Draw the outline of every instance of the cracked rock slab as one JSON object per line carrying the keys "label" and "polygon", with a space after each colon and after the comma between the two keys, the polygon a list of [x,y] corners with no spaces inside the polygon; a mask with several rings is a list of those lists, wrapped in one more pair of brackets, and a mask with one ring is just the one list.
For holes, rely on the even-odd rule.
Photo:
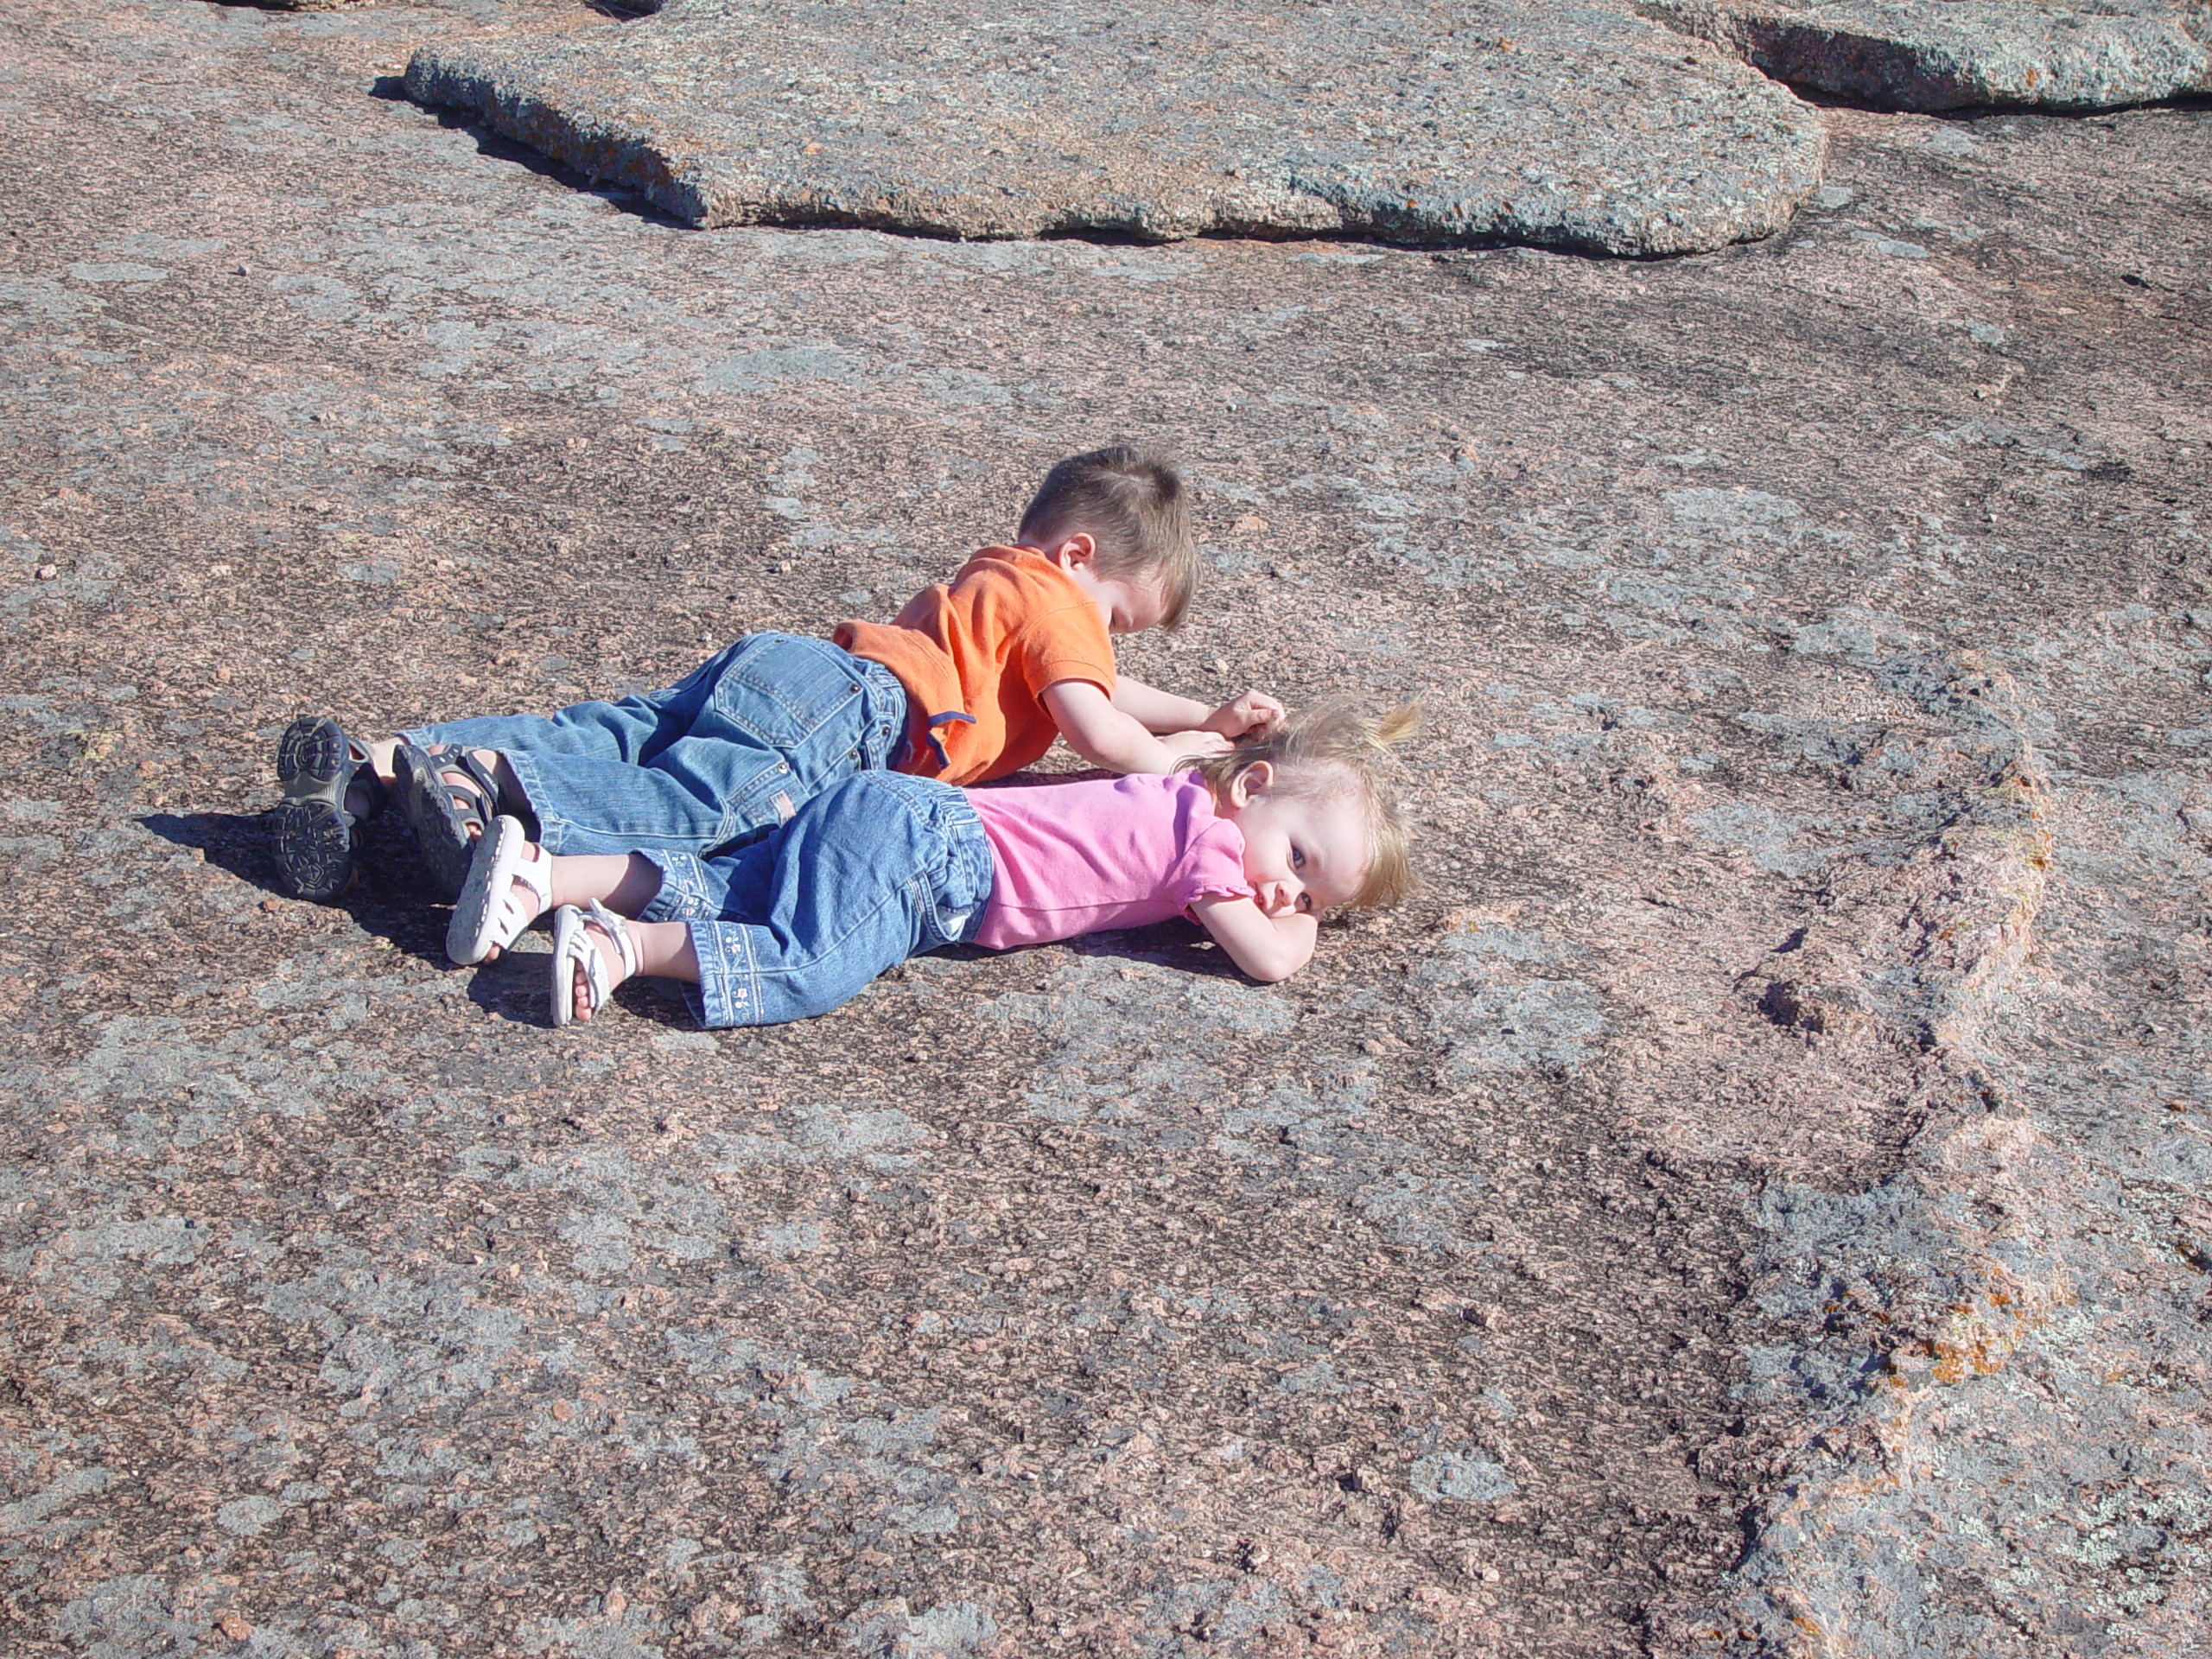
{"label": "cracked rock slab", "polygon": [[416,101],[474,111],[493,128],[584,171],[633,188],[673,217],[705,227],[759,223],[855,225],[972,239],[1103,232],[1159,242],[1211,234],[1360,237],[1416,243],[1500,239],[1635,256],[1703,251],[1777,232],[1819,181],[1826,140],[1816,112],[1749,67],[1624,12],[1504,6],[1382,12],[1263,6],[943,7],[925,26],[896,3],[768,5],[755,0],[677,0],[654,16],[564,35],[433,46],[416,54],[405,81]]}
{"label": "cracked rock slab", "polygon": [[1981,106],[2026,106],[2080,111],[2139,104],[2212,91],[2212,9],[2190,0],[2116,0],[2081,7],[2010,0],[1779,0],[1754,4],[1711,4],[1700,0],[1648,0],[1641,10],[1677,28],[1726,47],[1776,79],[1889,107],[1929,111]]}

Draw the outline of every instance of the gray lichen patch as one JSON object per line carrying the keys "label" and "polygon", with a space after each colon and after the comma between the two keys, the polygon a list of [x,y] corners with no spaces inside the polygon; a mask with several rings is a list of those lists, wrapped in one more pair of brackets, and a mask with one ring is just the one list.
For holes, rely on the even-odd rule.
{"label": "gray lichen patch", "polygon": [[1827,141],[1818,117],[1785,89],[1643,18],[1606,10],[1495,5],[1441,12],[1131,3],[1041,10],[1014,21],[983,8],[943,8],[924,25],[897,4],[769,6],[754,0],[689,0],[652,18],[548,35],[427,47],[413,57],[406,87],[418,102],[474,110],[496,130],[599,178],[616,180],[694,226],[841,223],[974,239],[1103,232],[1157,242],[1208,235],[1350,235],[1418,243],[1503,239],[1633,256],[1705,251],[1776,232],[1818,182]]}
{"label": "gray lichen patch", "polygon": [[1645,0],[1645,13],[1739,53],[1750,62],[1780,79],[1890,107],[1927,111],[2000,105],[2078,110],[2128,105],[2212,90],[2212,14],[2183,0],[2120,0],[2082,6],[2026,0],[1759,0],[1754,3],[1709,3],[1707,0]]}

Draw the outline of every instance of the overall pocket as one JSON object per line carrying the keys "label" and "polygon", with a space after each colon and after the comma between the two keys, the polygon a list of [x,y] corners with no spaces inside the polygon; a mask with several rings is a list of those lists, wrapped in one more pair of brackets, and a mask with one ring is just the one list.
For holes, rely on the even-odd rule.
{"label": "overall pocket", "polygon": [[725,844],[741,843],[789,821],[809,796],[790,764],[772,761],[738,784],[728,798],[721,838]]}
{"label": "overall pocket", "polygon": [[904,779],[938,790],[954,798],[932,801],[928,818],[943,849],[925,908],[924,928],[932,947],[957,944],[972,933],[990,896],[995,879],[995,864],[988,840],[974,811],[951,786],[929,785],[926,780]]}
{"label": "overall pocket", "polygon": [[713,692],[713,719],[732,728],[731,734],[787,754],[811,740],[825,725],[842,717],[853,724],[852,747],[862,736],[861,686],[845,652],[825,641],[784,634],[755,635],[727,664]]}

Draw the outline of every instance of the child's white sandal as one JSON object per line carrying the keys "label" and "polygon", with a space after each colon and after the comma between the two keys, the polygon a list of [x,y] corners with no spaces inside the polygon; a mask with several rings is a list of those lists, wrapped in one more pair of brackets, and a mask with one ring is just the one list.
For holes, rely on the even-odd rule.
{"label": "child's white sandal", "polygon": [[538,849],[534,858],[525,829],[518,818],[500,815],[476,842],[468,873],[452,916],[447,939],[448,956],[458,964],[481,963],[495,950],[505,950],[551,906],[551,857]]}
{"label": "child's white sandal", "polygon": [[594,899],[588,912],[563,905],[554,912],[550,1009],[553,1024],[561,1027],[575,1023],[575,971],[581,967],[585,977],[587,1014],[595,1015],[613,990],[604,957],[591,937],[591,928],[595,925],[613,943],[621,963],[623,980],[638,973],[641,959],[624,919]]}

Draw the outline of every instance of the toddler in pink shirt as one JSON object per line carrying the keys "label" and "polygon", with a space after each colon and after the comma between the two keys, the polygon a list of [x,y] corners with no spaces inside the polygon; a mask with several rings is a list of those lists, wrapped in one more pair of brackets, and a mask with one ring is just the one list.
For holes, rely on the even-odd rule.
{"label": "toddler in pink shirt", "polygon": [[1409,884],[1406,830],[1386,776],[1391,749],[1413,729],[1410,705],[1376,719],[1329,703],[1287,721],[1266,740],[1177,772],[973,792],[891,771],[861,773],[816,797],[764,842],[707,858],[677,851],[554,856],[530,842],[519,820],[501,817],[480,840],[448,933],[448,954],[462,963],[490,959],[547,910],[555,915],[550,1012],[556,1026],[591,1018],[621,980],[640,973],[685,982],[699,1019],[709,1028],[774,1023],[818,1014],[842,1004],[887,968],[913,954],[964,942],[1004,950],[1190,915],[1255,979],[1280,981],[1311,959],[1320,917],[1333,907],[1395,904]]}
{"label": "toddler in pink shirt", "polygon": [[994,882],[972,942],[990,949],[1009,949],[1156,923],[1217,899],[1251,899],[1255,890],[1244,868],[1245,838],[1233,818],[1222,816],[1211,789],[1196,771],[1094,781],[976,791],[969,798],[993,855]]}

